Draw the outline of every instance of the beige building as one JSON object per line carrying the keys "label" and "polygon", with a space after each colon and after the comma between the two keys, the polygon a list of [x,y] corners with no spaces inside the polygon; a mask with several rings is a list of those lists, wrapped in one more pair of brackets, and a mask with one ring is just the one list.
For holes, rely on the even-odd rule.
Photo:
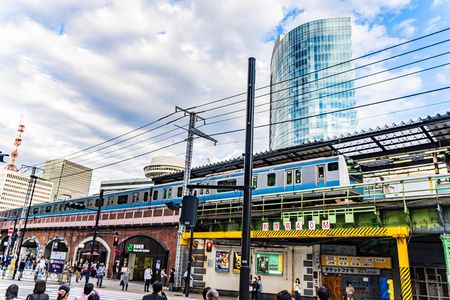
{"label": "beige building", "polygon": [[[30,176],[25,174],[14,171],[4,169],[0,169],[0,210],[6,210],[8,209],[23,208],[30,182]],[[51,200],[53,183],[45,181],[41,179],[37,179],[33,193],[32,204],[38,204],[52,201]]]}
{"label": "beige building", "polygon": [[89,168],[64,159],[58,159],[52,160],[46,162],[44,167],[43,178],[53,183],[53,190],[52,201],[70,198],[74,198],[83,197],[88,195],[92,176],[92,169]]}
{"label": "beige building", "polygon": [[145,176],[148,178],[152,178],[157,177],[163,175],[184,171],[184,158],[177,157],[171,156],[157,156],[152,159],[149,165],[145,166],[144,169]]}

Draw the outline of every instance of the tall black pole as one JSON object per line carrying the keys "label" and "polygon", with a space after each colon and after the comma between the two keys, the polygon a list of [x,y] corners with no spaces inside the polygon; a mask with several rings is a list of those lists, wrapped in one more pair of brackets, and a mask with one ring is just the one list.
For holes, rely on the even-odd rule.
{"label": "tall black pole", "polygon": [[32,181],[32,185],[31,192],[27,209],[25,217],[25,220],[22,232],[20,232],[20,235],[17,249],[15,249],[17,257],[18,259],[19,257],[22,246],[23,241],[25,234],[31,208],[32,204],[33,197],[35,189],[36,183],[38,177],[35,175],[37,167],[33,167],[31,176],[30,177],[30,184]]}
{"label": "tall black pole", "polygon": [[187,276],[185,284],[186,284],[185,288],[186,292],[184,296],[189,297],[190,289],[190,283],[191,271],[192,259],[193,241],[194,229],[194,225],[191,225],[190,228],[190,238],[189,251],[188,256],[189,254],[187,272]]}
{"label": "tall black pole", "polygon": [[240,274],[239,297],[240,300],[249,300],[250,270],[250,236],[251,214],[251,208],[252,188],[251,184],[252,180],[253,154],[253,141],[254,119],[255,78],[255,58],[250,57],[248,61],[248,78],[247,101],[246,134],[245,154],[244,163],[244,188],[243,203],[242,226],[242,238],[241,242],[242,246],[242,252]]}
{"label": "tall black pole", "polygon": [[94,249],[97,236],[98,230],[99,221],[101,213],[101,209],[103,205],[103,190],[100,191],[100,192],[96,217],[92,242],[90,253],[88,268],[88,271],[86,277],[86,283],[88,283],[91,275],[91,269],[93,258]]}
{"label": "tall black pole", "polygon": [[19,217],[17,214],[14,220],[13,232],[9,238],[8,245],[6,253],[7,256],[9,256],[13,247],[15,241],[15,237],[16,233],[15,233],[17,222]]}

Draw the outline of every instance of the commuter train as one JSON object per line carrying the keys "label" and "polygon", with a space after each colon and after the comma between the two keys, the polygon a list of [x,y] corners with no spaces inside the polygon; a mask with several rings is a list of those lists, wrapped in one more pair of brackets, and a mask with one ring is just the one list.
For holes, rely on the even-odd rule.
{"label": "commuter train", "polygon": [[[344,156],[335,156],[294,162],[258,168],[254,168],[252,181],[254,197],[284,193],[289,193],[293,194],[298,191],[318,189],[327,187],[349,186],[351,182],[346,161]],[[136,208],[150,206],[162,206],[169,202],[180,203],[182,199],[182,182],[172,182],[154,186],[150,188],[138,189],[109,193],[104,195],[104,204],[102,211]],[[200,202],[217,201],[242,197],[242,191],[235,191],[227,189],[208,189],[207,185],[232,186],[242,186],[244,179],[243,170],[235,170],[222,173],[208,175],[203,178],[191,179],[190,184],[204,185],[204,188],[196,188],[193,193],[198,197]],[[83,204],[88,208],[95,208],[98,195],[31,206],[30,217],[41,217],[55,215],[80,213],[83,211],[69,208],[65,204],[74,202]],[[22,209],[7,210],[0,213],[0,218],[14,218]],[[331,190],[326,193],[335,196],[342,192]]]}

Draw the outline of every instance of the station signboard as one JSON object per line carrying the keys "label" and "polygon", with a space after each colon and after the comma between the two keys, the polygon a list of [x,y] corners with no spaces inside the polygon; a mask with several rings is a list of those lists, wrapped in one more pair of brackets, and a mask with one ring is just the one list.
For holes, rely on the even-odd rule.
{"label": "station signboard", "polygon": [[351,256],[327,255],[321,255],[321,265],[324,266],[336,267],[363,268],[388,269],[392,268],[391,257],[373,257]]}

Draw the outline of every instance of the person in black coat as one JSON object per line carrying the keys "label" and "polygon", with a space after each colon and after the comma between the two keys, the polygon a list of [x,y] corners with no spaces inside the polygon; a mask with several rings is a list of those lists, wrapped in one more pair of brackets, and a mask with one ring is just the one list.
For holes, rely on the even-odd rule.
{"label": "person in black coat", "polygon": [[[142,300],[167,300],[167,298],[164,292],[162,292],[162,283],[159,281],[155,281],[152,285],[153,290],[152,294],[148,294],[143,296]],[[159,294],[161,291],[161,294],[160,296]]]}

